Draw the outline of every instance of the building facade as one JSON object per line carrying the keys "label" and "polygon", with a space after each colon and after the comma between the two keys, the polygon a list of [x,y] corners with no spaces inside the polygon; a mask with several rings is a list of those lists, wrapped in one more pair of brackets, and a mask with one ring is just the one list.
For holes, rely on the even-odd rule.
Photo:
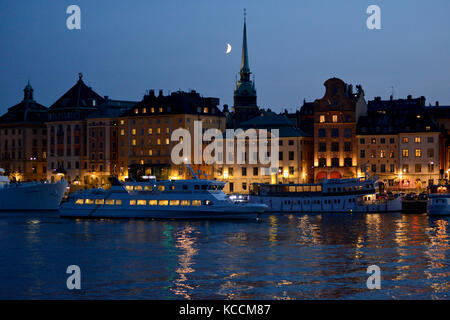
{"label": "building facade", "polygon": [[17,181],[37,181],[46,180],[47,176],[47,130],[45,124],[47,113],[47,108],[34,100],[33,94],[34,90],[28,82],[24,90],[24,98],[20,103],[8,109],[7,113],[0,117],[0,166],[11,179]]}
{"label": "building facade", "polygon": [[324,96],[314,102],[314,171],[315,181],[320,181],[326,178],[331,179],[348,178],[357,176],[356,123],[359,117],[367,114],[367,108],[362,88],[358,86],[358,93],[353,93],[352,85],[348,85],[338,78],[331,78],[324,83],[326,91]]}
{"label": "building facade", "polygon": [[[155,176],[159,179],[178,179],[191,177],[190,172],[184,164],[176,165],[172,162],[171,154],[172,148],[181,141],[172,141],[171,136],[174,130],[181,128],[189,130],[191,138],[190,144],[192,156],[194,152],[194,144],[198,144],[203,151],[204,145],[201,140],[203,133],[209,129],[225,130],[225,115],[218,109],[219,99],[215,98],[205,98],[195,91],[187,92],[174,92],[167,96],[163,95],[162,90],[157,97],[152,89],[148,94],[144,96],[143,100],[124,114],[118,120],[118,158],[117,165],[120,179],[125,179],[131,177],[136,178],[147,175]],[[194,164],[192,159],[188,159],[195,171],[199,171],[203,177],[212,177],[212,166],[204,163]],[[201,124],[200,138],[194,134],[195,121]]]}

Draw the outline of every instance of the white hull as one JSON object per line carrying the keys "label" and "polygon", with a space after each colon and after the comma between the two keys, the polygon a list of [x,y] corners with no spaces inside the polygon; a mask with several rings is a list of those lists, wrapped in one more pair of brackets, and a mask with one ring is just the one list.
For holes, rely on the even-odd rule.
{"label": "white hull", "polygon": [[338,196],[340,197],[292,197],[260,196],[251,196],[250,199],[251,203],[264,204],[268,205],[268,212],[297,213],[321,213],[325,212],[334,213],[376,213],[397,212],[401,212],[401,199],[399,198],[382,203],[378,203],[376,202],[359,204],[354,197]]}
{"label": "white hull", "polygon": [[430,195],[430,197],[428,201],[427,214],[433,216],[449,216],[450,214],[450,194],[443,194],[441,195]]}
{"label": "white hull", "polygon": [[264,206],[244,205],[236,205],[234,208],[226,207],[221,208],[219,207],[207,209],[189,208],[142,208],[132,207],[122,208],[120,206],[108,208],[104,205],[100,206],[93,205],[80,208],[70,206],[62,206],[59,212],[61,217],[80,218],[135,218],[158,219],[255,219],[267,208]]}
{"label": "white hull", "polygon": [[63,181],[56,183],[24,183],[15,185],[13,184],[0,189],[0,210],[7,211],[49,210],[57,210],[60,204],[66,190],[67,183]]}

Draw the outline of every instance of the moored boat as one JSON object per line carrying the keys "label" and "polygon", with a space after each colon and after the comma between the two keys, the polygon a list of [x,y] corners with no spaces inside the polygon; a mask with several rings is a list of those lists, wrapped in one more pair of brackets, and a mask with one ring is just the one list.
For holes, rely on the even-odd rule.
{"label": "moored boat", "polygon": [[252,192],[250,196],[250,203],[256,203],[265,204],[269,207],[268,212],[311,213],[334,212],[344,212],[348,213],[359,212],[365,213],[374,212],[397,212],[401,210],[401,202],[400,198],[392,198],[381,196],[378,190],[376,179],[356,178],[350,179],[340,179],[324,180],[320,183],[308,184],[254,184]]}
{"label": "moored boat", "polygon": [[437,216],[446,216],[450,215],[450,186],[447,180],[442,179],[438,185],[434,185],[429,188],[428,205],[427,211],[428,215]]}
{"label": "moored boat", "polygon": [[8,177],[4,175],[4,170],[0,168],[0,210],[5,211],[17,211],[40,210],[57,210],[66,191],[67,183],[63,180],[55,183],[43,182],[29,182],[11,183]]}

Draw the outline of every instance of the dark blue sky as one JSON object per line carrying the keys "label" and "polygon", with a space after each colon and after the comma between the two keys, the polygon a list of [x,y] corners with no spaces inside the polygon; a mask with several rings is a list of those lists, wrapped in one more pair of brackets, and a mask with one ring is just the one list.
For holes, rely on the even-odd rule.
{"label": "dark blue sky", "polygon": [[[34,88],[36,101],[49,106],[76,82],[78,72],[83,72],[85,82],[100,94],[119,99],[140,100],[147,89],[163,89],[169,91],[195,89],[205,96],[219,97],[222,104],[232,104],[235,75],[239,71],[242,39],[243,7],[247,8],[249,56],[251,71],[255,74],[259,106],[280,111],[283,107],[292,110],[300,105],[304,99],[313,100],[322,96],[324,92],[323,82],[334,75],[348,83],[362,84],[368,99],[380,95],[387,99],[393,85],[396,97],[425,95],[428,104],[438,100],[443,104],[450,104],[450,0],[371,1],[359,0],[300,0],[286,1],[262,0],[246,1],[176,0],[159,1],[142,0],[122,1],[118,0],[24,1],[0,0],[0,112],[19,102],[28,78]],[[75,3],[81,7],[82,30],[69,31],[66,27],[66,7]],[[382,12],[382,30],[367,30],[366,25],[366,8],[372,4],[380,5]],[[225,54],[227,42],[234,47],[230,55]]]}

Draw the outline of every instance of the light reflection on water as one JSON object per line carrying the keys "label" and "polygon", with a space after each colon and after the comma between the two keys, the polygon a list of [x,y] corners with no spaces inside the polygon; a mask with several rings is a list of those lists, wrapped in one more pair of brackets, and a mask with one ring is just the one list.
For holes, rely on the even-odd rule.
{"label": "light reflection on water", "polygon": [[[265,215],[261,222],[203,221],[198,222],[135,220],[69,220],[56,218],[53,213],[35,215],[12,213],[0,213],[0,298],[69,299],[79,298],[130,299],[356,299],[448,299],[450,290],[450,239],[449,218],[431,218],[425,215],[378,214],[362,215],[323,214],[319,215]],[[66,267],[73,264],[79,265],[82,272],[82,291],[70,291],[65,287],[67,276]],[[367,266],[377,264],[382,272],[381,290],[370,291],[366,288]]]}

